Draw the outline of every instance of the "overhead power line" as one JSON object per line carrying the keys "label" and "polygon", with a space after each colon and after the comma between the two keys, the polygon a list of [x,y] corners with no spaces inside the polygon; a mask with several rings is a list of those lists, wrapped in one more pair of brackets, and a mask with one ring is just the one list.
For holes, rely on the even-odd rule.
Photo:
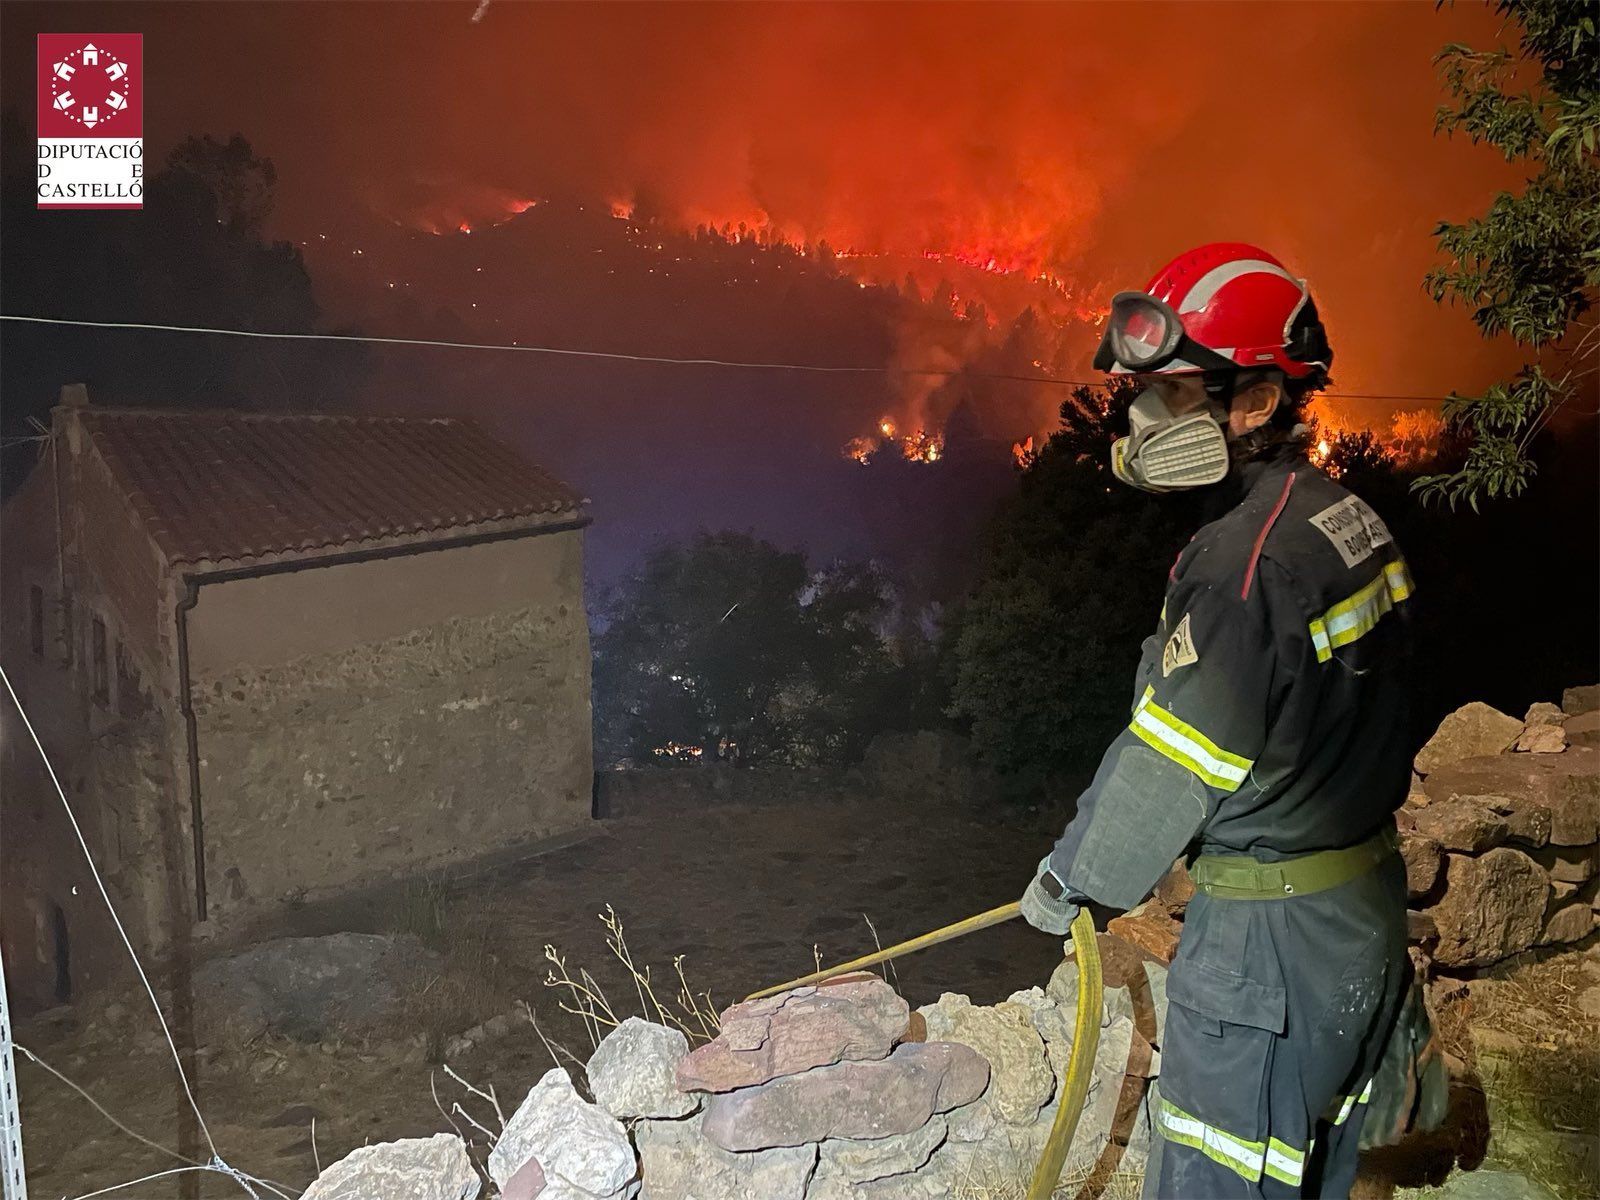
{"label": "overhead power line", "polygon": [[[696,366],[834,374],[914,375],[928,377],[981,379],[1074,387],[1101,387],[1106,380],[1076,380],[1047,376],[947,369],[815,364],[732,360],[706,357],[678,357],[543,346],[365,335],[241,330],[229,328],[134,322],[96,321],[0,313],[0,320],[37,325],[144,331],[275,340],[409,346],[462,350],[528,353],[552,356],[682,366]],[[1341,399],[1389,400],[1437,403],[1447,397],[1427,395],[1322,392],[1320,396]]]}

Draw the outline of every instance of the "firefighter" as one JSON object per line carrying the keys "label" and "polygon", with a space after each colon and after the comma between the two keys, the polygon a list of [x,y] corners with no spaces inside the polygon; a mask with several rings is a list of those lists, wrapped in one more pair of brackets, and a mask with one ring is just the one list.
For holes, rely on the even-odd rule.
{"label": "firefighter", "polygon": [[1155,634],[1144,642],[1127,726],[1110,745],[1072,820],[1027,889],[1022,911],[1035,927],[1062,936],[1083,902],[1126,910],[1141,901],[1181,855],[1197,887],[1170,972],[1161,1075],[1150,1109],[1157,1135],[1144,1194],[1164,1200],[1222,1197],[1345,1197],[1350,1190],[1373,1078],[1412,981],[1405,936],[1405,886],[1393,815],[1409,790],[1408,625],[1413,582],[1388,530],[1373,509],[1309,462],[1299,412],[1308,392],[1325,383],[1332,353],[1306,286],[1270,254],[1247,244],[1210,244],[1176,257],[1143,290],[1116,295],[1095,365],[1144,385],[1130,411],[1130,434],[1113,445],[1110,466],[1121,481],[1152,492],[1205,488],[1226,514],[1201,528],[1173,564]]}

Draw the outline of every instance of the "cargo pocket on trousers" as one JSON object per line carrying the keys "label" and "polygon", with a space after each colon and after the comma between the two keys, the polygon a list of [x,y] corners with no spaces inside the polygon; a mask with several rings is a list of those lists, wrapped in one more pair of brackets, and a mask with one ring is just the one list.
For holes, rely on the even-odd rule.
{"label": "cargo pocket on trousers", "polygon": [[1252,1182],[1260,1180],[1268,1162],[1269,1086],[1274,1050],[1286,1023],[1286,993],[1283,987],[1259,982],[1191,960],[1174,965],[1168,983],[1169,1007],[1160,1083],[1160,1107],[1156,1115],[1162,1134],[1171,1143],[1189,1146]]}

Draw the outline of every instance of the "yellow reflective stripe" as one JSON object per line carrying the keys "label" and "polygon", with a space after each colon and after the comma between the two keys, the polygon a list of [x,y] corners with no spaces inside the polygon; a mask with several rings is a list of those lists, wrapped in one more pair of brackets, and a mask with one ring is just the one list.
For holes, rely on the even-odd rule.
{"label": "yellow reflective stripe", "polygon": [[1415,589],[1404,560],[1398,559],[1385,564],[1380,575],[1351,596],[1335,605],[1320,617],[1313,619],[1308,627],[1318,661],[1325,662],[1331,658],[1333,650],[1353,642],[1372,630],[1394,605],[1409,598]]}
{"label": "yellow reflective stripe", "polygon": [[1388,581],[1391,598],[1397,603],[1409,598],[1415,587],[1403,558],[1385,564],[1385,575]]}
{"label": "yellow reflective stripe", "polygon": [[1311,1150],[1309,1144],[1306,1151],[1300,1151],[1275,1138],[1269,1138],[1265,1154],[1264,1170],[1265,1174],[1286,1184],[1299,1185],[1303,1181],[1306,1159]]}
{"label": "yellow reflective stripe", "polygon": [[1254,1182],[1260,1179],[1265,1168],[1267,1148],[1264,1144],[1245,1140],[1201,1121],[1162,1098],[1158,1115],[1163,1135],[1167,1140],[1193,1148],[1234,1171],[1247,1181]]}
{"label": "yellow reflective stripe", "polygon": [[1359,1094],[1353,1094],[1342,1097],[1336,1097],[1329,1107],[1329,1112],[1332,1112],[1334,1103],[1339,1105],[1337,1113],[1330,1117],[1324,1117],[1337,1127],[1344,1124],[1357,1104],[1364,1104],[1370,1101],[1373,1081],[1369,1079]]}
{"label": "yellow reflective stripe", "polygon": [[1253,761],[1223,750],[1197,730],[1180,720],[1153,701],[1153,687],[1148,687],[1135,710],[1129,728],[1155,750],[1194,773],[1209,785],[1232,793],[1246,780],[1253,765]]}

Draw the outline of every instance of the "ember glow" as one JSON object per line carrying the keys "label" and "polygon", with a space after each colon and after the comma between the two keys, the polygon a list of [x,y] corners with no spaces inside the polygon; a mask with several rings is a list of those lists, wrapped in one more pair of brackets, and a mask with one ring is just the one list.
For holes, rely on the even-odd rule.
{"label": "ember glow", "polygon": [[[1506,375],[1520,361],[1512,350],[1481,341],[1463,313],[1436,307],[1417,284],[1435,258],[1432,224],[1463,215],[1462,200],[1518,184],[1518,170],[1468,144],[1434,137],[1432,115],[1442,96],[1428,62],[1443,43],[1496,44],[1499,20],[1488,6],[1394,3],[1255,6],[1218,1],[1202,5],[694,5],[614,6],[493,4],[476,24],[449,5],[319,5],[314,46],[294,21],[260,21],[259,6],[154,6],[140,11],[148,39],[181,64],[183,82],[159,106],[167,143],[190,129],[239,130],[278,167],[274,232],[297,243],[313,239],[332,213],[356,208],[449,237],[482,232],[545,197],[592,204],[626,222],[677,230],[745,228],[769,243],[831,248],[841,269],[863,285],[913,282],[925,299],[947,282],[954,305],[998,337],[1025,307],[1076,331],[1075,359],[1052,367],[1085,379],[1104,302],[1184,246],[1223,237],[1258,240],[1309,277],[1337,348],[1336,383],[1341,391],[1441,395]],[[296,61],[305,83],[293,89],[239,86],[238,65],[209,48],[247,35],[260,62]],[[1315,171],[1333,172],[1338,187],[1261,186],[1299,154],[1283,131],[1316,146]],[[1132,46],[1160,48],[1161,80],[1127,103]],[[941,428],[911,384],[892,412],[900,429]],[[1049,427],[1050,402],[1018,392],[1014,437]],[[891,352],[894,368],[929,365],[926,346],[911,337]],[[975,346],[942,346],[935,365],[960,366]],[[1249,88],[1216,66],[1243,58],[1252,63]],[[32,75],[20,58],[4,76],[22,88]],[[1384,422],[1396,406],[1378,401],[1360,416]],[[410,294],[433,296],[438,280],[417,275]],[[1251,147],[1251,170],[1238,167],[1228,147]]]}
{"label": "ember glow", "polygon": [[865,466],[871,465],[875,456],[884,451],[895,453],[908,462],[930,464],[940,462],[944,451],[944,439],[942,434],[919,429],[913,434],[898,439],[895,435],[895,423],[885,418],[879,425],[880,436],[864,436],[851,439],[842,450],[843,456]]}

